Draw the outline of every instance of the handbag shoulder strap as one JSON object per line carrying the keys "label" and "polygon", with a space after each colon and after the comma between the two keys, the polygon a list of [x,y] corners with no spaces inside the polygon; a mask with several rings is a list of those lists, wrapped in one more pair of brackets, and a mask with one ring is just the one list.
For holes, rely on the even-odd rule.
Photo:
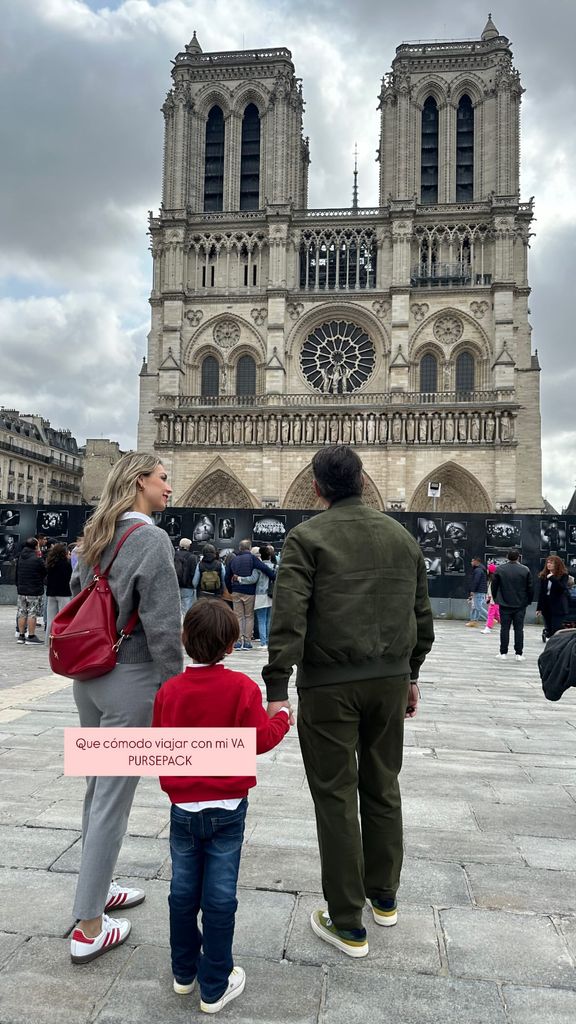
{"label": "handbag shoulder strap", "polygon": [[117,544],[111,559],[105,571],[100,571],[100,563],[94,566],[94,575],[102,578],[107,579],[113,564],[122,546],[129,536],[136,530],[145,525],[144,521],[140,521],[129,527],[119,540]]}

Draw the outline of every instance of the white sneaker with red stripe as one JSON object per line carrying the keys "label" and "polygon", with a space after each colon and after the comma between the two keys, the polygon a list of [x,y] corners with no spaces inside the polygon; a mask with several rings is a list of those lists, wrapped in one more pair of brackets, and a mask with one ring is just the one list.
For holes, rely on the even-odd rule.
{"label": "white sneaker with red stripe", "polygon": [[145,893],[142,889],[123,887],[112,880],[109,889],[107,899],[104,910],[106,912],[118,909],[125,909],[139,905],[145,900]]}
{"label": "white sneaker with red stripe", "polygon": [[104,914],[102,918],[102,931],[94,938],[87,937],[81,929],[77,927],[73,931],[71,939],[71,961],[77,964],[89,962],[126,941],[131,931],[131,922],[126,919],[120,919],[112,920]]}

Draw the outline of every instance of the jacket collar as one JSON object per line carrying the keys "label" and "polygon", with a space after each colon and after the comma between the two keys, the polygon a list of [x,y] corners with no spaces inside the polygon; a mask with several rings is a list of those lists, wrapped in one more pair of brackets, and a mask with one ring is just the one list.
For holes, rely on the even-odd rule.
{"label": "jacket collar", "polygon": [[342,507],[357,505],[363,505],[364,503],[361,496],[354,495],[345,498],[339,499],[331,503],[329,508]]}

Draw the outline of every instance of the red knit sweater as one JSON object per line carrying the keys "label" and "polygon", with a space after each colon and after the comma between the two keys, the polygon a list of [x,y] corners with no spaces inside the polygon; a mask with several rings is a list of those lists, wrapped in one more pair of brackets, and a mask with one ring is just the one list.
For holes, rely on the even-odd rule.
{"label": "red knit sweater", "polygon": [[[229,670],[221,664],[207,667],[188,667],[182,673],[167,680],[156,694],[152,726],[179,728],[186,727],[256,727],[256,753],[264,753],[278,744],[290,727],[287,714],[280,711],[270,719],[263,706],[260,689],[254,681],[242,673]],[[189,776],[160,776],[160,787],[167,793],[172,803],[180,803],[244,797],[256,783],[256,777],[238,776],[199,777]]]}

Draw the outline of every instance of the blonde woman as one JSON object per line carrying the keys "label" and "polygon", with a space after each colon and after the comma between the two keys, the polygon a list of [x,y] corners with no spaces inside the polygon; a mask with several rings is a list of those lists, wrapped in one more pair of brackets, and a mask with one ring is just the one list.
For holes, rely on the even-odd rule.
{"label": "blonde woman", "polygon": [[[110,571],[109,584],[118,608],[117,627],[119,632],[137,607],[140,619],[131,636],[120,645],[117,666],[106,675],[87,682],[73,681],[73,691],[82,727],[150,727],[155,694],[163,681],[182,671],[182,651],[180,637],[180,601],[172,545],[166,533],[155,526],[151,515],[165,509],[172,490],[164,467],[154,455],[134,452],[124,455],[112,469],[97,507],[86,526],[79,550],[79,562],[70,582],[73,596],[91,581],[96,563],[105,570],[122,535],[137,522],[144,523],[125,540]],[[138,777],[96,777],[88,778],[82,825],[82,855],[74,907],[77,924],[71,937],[71,956],[74,963],[86,963],[125,941],[131,930],[130,920],[108,918],[105,911],[131,907],[143,902],[146,894],[140,889],[122,887],[111,880],[127,825]]]}

